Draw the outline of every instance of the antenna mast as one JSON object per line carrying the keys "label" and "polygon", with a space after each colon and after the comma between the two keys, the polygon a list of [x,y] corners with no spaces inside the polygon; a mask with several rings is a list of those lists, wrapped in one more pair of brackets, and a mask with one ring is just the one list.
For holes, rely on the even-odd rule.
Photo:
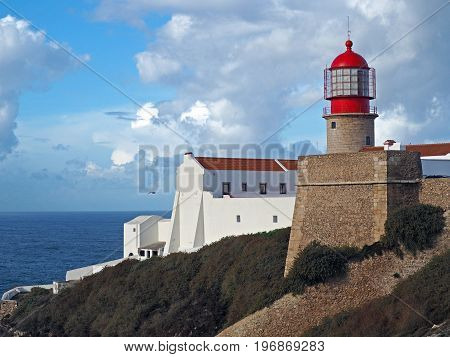
{"label": "antenna mast", "polygon": [[347,16],[347,26],[348,32],[347,30],[348,40],[350,40],[350,33],[351,35],[350,27],[350,23],[349,16]]}

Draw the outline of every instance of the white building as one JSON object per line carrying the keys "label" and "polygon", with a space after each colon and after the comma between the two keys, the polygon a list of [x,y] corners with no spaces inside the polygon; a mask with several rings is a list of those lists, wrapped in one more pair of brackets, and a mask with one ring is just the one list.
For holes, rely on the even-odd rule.
{"label": "white building", "polygon": [[181,251],[192,251],[219,240],[223,237],[271,230],[290,226],[294,209],[297,160],[253,159],[194,157],[192,153],[185,153],[183,162],[177,169],[177,184],[171,219],[164,219],[159,216],[140,216],[124,224],[124,257],[137,256],[144,258]]}

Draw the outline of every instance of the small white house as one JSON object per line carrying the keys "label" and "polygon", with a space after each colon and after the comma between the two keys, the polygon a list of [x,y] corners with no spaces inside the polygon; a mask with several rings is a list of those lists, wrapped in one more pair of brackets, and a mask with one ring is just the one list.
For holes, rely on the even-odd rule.
{"label": "small white house", "polygon": [[185,153],[183,163],[177,168],[177,184],[171,219],[164,219],[159,216],[140,216],[124,224],[124,257],[136,256],[142,259],[180,251],[192,251],[228,236],[267,231],[291,225],[295,199],[297,160],[255,159],[196,157],[191,153]]}

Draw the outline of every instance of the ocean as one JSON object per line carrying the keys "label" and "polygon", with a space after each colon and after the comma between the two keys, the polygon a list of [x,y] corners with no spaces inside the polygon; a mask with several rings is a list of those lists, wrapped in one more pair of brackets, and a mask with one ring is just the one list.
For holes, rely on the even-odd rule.
{"label": "ocean", "polygon": [[72,269],[123,257],[123,224],[139,215],[163,214],[159,212],[70,212],[6,213],[0,212],[0,298],[2,293],[16,286],[42,284],[47,284],[56,281],[65,280],[66,271]]}

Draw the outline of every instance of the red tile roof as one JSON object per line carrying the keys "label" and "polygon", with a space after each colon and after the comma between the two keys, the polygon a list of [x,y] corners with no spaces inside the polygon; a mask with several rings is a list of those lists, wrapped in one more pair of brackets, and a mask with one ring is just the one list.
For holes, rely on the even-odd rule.
{"label": "red tile roof", "polygon": [[[272,159],[260,159],[238,158],[229,158],[207,157],[194,157],[205,169],[212,170],[230,170],[253,171],[284,171],[284,168],[278,164],[276,160]],[[297,170],[297,160],[278,160],[289,170]]]}
{"label": "red tile roof", "polygon": [[[406,151],[412,151],[419,152],[423,156],[443,156],[450,153],[450,143],[440,143],[436,144],[420,144],[406,145]],[[373,147],[365,147],[360,150],[361,152],[378,151],[383,151],[385,147],[381,146],[377,146]]]}
{"label": "red tile roof", "polygon": [[297,170],[298,168],[298,160],[277,160],[288,170]]}

